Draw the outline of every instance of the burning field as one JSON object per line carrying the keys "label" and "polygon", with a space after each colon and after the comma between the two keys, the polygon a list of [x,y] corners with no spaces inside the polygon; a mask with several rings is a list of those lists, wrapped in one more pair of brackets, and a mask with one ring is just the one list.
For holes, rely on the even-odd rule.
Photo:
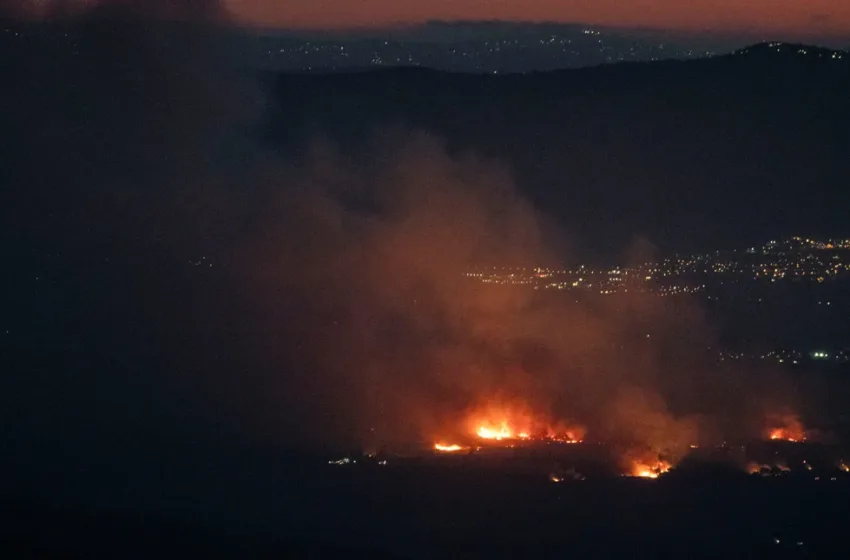
{"label": "burning field", "polygon": [[491,403],[469,410],[463,423],[464,429],[460,436],[467,445],[462,445],[455,443],[446,443],[446,438],[435,444],[435,450],[452,452],[478,445],[514,445],[526,442],[542,442],[581,443],[586,429],[582,426],[568,424],[562,421],[554,421],[535,413],[528,407],[522,404],[507,405],[502,403]]}
{"label": "burning field", "polygon": [[[637,446],[628,449],[621,444],[598,441],[557,440],[542,436],[525,438],[471,438],[463,444],[439,442],[413,453],[398,454],[390,450],[359,456],[361,466],[375,464],[392,468],[415,465],[440,469],[458,468],[464,471],[499,472],[530,475],[558,483],[619,478],[650,479],[691,479],[695,476],[704,480],[710,476],[767,478],[817,482],[850,481],[850,448],[844,446],[770,440],[756,440],[741,445],[693,446],[687,454],[677,460]],[[335,465],[357,465],[357,459],[346,457],[329,462]]]}
{"label": "burning field", "polygon": [[689,444],[686,451],[677,450],[677,445],[650,445],[644,442],[600,439],[578,423],[552,419],[546,415],[533,413],[529,407],[520,403],[493,402],[471,408],[459,423],[462,429],[452,437],[440,437],[430,446],[421,447],[416,452],[398,455],[388,448],[380,453],[382,463],[404,464],[420,461],[446,466],[461,465],[467,467],[536,473],[554,482],[582,481],[591,478],[621,477],[655,479],[677,474],[698,472],[708,468],[762,477],[804,476],[816,481],[833,481],[850,473],[849,462],[844,460],[850,453],[839,446],[811,440],[798,416],[791,414],[768,414],[765,419],[767,426],[761,438],[705,445]]}
{"label": "burning field", "polygon": [[[810,441],[805,428],[798,415],[789,412],[764,414],[760,437],[742,438],[731,444],[726,440],[699,445],[699,432],[691,421],[675,419],[655,402],[639,393],[624,393],[616,400],[618,413],[633,418],[636,425],[625,431],[618,422],[616,432],[606,431],[604,425],[597,433],[589,432],[586,426],[576,421],[559,419],[535,410],[525,402],[517,400],[493,399],[467,409],[453,427],[435,439],[430,451],[438,456],[505,456],[512,453],[516,456],[541,456],[543,449],[557,464],[559,469],[568,468],[574,471],[577,463],[595,456],[597,464],[588,468],[628,477],[656,479],[674,470],[683,461],[719,462],[743,472],[765,475],[790,472],[788,456],[799,462],[801,470],[814,471],[812,463],[799,457],[800,448]],[[771,456],[759,462],[757,457],[764,444],[771,444]],[[564,475],[550,473],[552,480],[563,481]],[[815,461],[821,465],[829,462],[824,456]],[[794,449],[796,454],[788,455],[788,449]]]}

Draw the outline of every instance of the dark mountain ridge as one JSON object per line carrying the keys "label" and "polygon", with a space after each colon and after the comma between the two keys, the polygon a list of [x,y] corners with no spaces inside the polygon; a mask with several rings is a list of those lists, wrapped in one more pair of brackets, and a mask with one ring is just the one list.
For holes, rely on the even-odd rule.
{"label": "dark mountain ridge", "polygon": [[664,248],[681,251],[739,245],[795,231],[842,236],[848,203],[846,162],[850,154],[845,132],[850,124],[850,58],[822,55],[837,52],[790,45],[777,50],[764,44],[723,56],[683,62],[626,63],[544,73],[479,76],[410,68],[330,75],[282,75],[277,79],[276,108],[268,129],[269,140],[281,150],[297,152],[311,134],[319,131],[355,153],[370,149],[363,139],[388,126],[429,132],[444,139],[450,152],[473,152],[509,164],[521,189],[579,239],[591,255],[621,247],[639,235]]}

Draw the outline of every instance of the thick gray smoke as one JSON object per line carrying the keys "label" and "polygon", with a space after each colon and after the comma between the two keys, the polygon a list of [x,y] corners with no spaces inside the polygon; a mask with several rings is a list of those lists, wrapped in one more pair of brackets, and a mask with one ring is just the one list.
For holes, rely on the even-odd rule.
{"label": "thick gray smoke", "polygon": [[[305,158],[277,156],[261,140],[265,109],[273,104],[260,78],[239,65],[237,34],[214,3],[116,2],[24,25],[32,43],[20,47],[27,57],[7,64],[15,79],[3,95],[6,106],[15,107],[3,137],[8,199],[3,208],[5,246],[16,258],[11,288],[5,301],[14,311],[7,343],[14,357],[1,391],[12,429],[40,436],[117,441],[140,434],[229,433],[270,444],[380,444],[427,439],[461,430],[464,411],[495,399],[521,403],[552,419],[579,422],[597,437],[636,442],[675,456],[697,441],[761,432],[769,384],[717,376],[701,359],[713,339],[698,309],[688,301],[632,294],[582,302],[520,289],[488,289],[461,276],[471,264],[521,265],[564,262],[569,256],[555,228],[518,192],[508,168],[472,154],[449,156],[439,138],[399,127],[363,137],[361,155],[346,154],[325,138],[303,138]],[[52,283],[50,289],[30,285],[34,271]]]}

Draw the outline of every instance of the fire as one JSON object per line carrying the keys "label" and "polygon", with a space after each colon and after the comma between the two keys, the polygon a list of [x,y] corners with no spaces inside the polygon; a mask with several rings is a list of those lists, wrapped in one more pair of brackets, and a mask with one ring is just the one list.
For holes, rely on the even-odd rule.
{"label": "fire", "polygon": [[496,441],[524,439],[522,440],[532,439],[532,435],[540,432],[541,422],[539,417],[526,406],[522,404],[506,404],[498,402],[491,402],[478,407],[468,412],[466,423],[468,429],[471,434],[483,440]]}
{"label": "fire", "polygon": [[465,448],[456,444],[451,444],[437,443],[433,446],[435,450],[441,452],[455,452],[460,451]]}
{"label": "fire", "polygon": [[547,432],[546,439],[558,442],[571,444],[582,443],[584,435],[584,429],[574,429],[561,432],[555,432],[551,430]]}
{"label": "fire", "polygon": [[838,466],[840,470],[846,473],[850,473],[850,465],[848,465],[848,463],[844,461],[840,461]]}
{"label": "fire", "polygon": [[513,428],[511,422],[507,420],[501,420],[497,426],[490,424],[481,424],[474,433],[481,439],[498,441],[515,439],[526,440],[547,440],[556,441],[562,443],[578,443],[582,442],[583,434],[583,430],[576,429],[563,431],[557,431],[547,427],[545,430],[529,431],[519,431]]}
{"label": "fire", "polygon": [[[508,404],[497,401],[492,401],[468,411],[459,433],[465,432],[467,436],[481,440],[481,444],[512,446],[519,442],[543,442],[576,443],[581,442],[585,432],[583,427],[552,421],[545,416],[534,412],[525,404],[515,402]],[[441,452],[454,452],[469,448],[440,441],[434,445],[434,449]]]}
{"label": "fire", "polygon": [[[481,425],[476,432],[477,436],[483,439],[494,440],[500,441],[504,439],[514,439],[514,431],[509,426],[507,421],[503,419],[497,429],[491,425]],[[527,433],[521,432],[527,436]]]}
{"label": "fire", "polygon": [[466,422],[470,434],[481,439],[496,442],[508,440],[550,440],[565,443],[576,443],[581,441],[584,435],[584,429],[576,426],[570,427],[561,422],[554,422],[545,416],[535,412],[522,403],[515,403],[507,404],[491,402],[485,405],[475,408],[469,412]]}
{"label": "fire", "polygon": [[656,460],[658,461],[650,462],[636,461],[632,463],[629,473],[625,476],[641,477],[655,479],[670,470],[671,466],[669,462],[662,460]]}
{"label": "fire", "polygon": [[805,441],[805,434],[802,432],[797,432],[782,428],[777,428],[770,431],[769,438],[772,440],[782,440],[792,442],[798,442]]}
{"label": "fire", "polygon": [[770,440],[779,441],[798,442],[802,442],[806,440],[806,434],[805,429],[796,415],[785,415],[780,417],[774,417],[774,427],[769,429],[767,435]]}
{"label": "fire", "polygon": [[620,462],[624,476],[655,479],[669,471],[673,465],[670,461],[671,459],[663,454],[660,450],[654,450],[650,448],[640,449],[634,447],[627,450],[620,458]]}

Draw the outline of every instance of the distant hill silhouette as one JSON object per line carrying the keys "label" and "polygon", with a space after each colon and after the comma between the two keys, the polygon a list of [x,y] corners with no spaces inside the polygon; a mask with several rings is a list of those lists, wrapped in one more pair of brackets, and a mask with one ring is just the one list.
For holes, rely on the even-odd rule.
{"label": "distant hill silhouette", "polygon": [[789,58],[793,57],[799,59],[800,56],[806,57],[809,61],[813,58],[820,58],[834,60],[844,59],[849,53],[841,50],[836,50],[810,45],[795,43],[773,42],[762,42],[738,50],[733,53],[738,56],[772,57]]}
{"label": "distant hill silhouette", "polygon": [[733,54],[697,60],[626,63],[544,73],[478,76],[409,68],[328,75],[281,75],[277,80],[277,107],[268,129],[269,140],[284,150],[298,151],[310,134],[321,131],[352,151],[364,150],[364,137],[387,125],[427,131],[446,139],[450,151],[472,151],[509,163],[521,188],[579,238],[592,252],[621,246],[637,233],[658,244],[675,249],[733,246],[793,231],[843,233],[850,194],[846,191],[850,147],[845,135],[850,121],[850,60],[842,52],[803,46],[766,43],[743,49]]}

